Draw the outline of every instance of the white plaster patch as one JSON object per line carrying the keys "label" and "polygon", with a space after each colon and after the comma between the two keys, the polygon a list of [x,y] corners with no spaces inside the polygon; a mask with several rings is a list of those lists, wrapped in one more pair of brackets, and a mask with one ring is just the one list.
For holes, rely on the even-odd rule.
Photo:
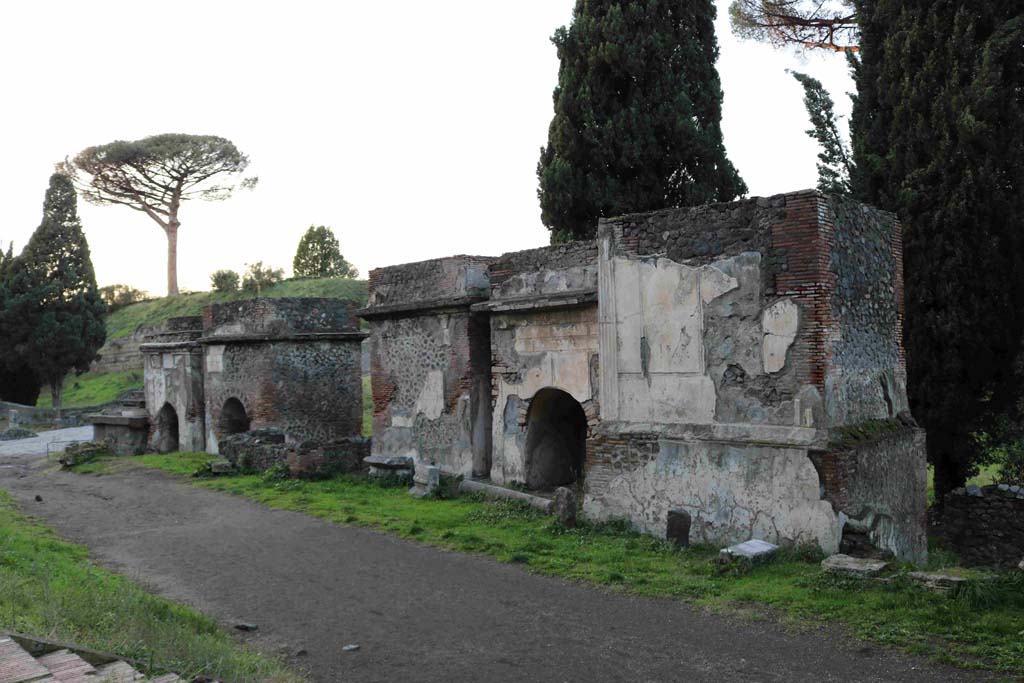
{"label": "white plaster patch", "polygon": [[211,345],[206,347],[206,372],[223,372],[223,356],[226,347],[222,345]]}
{"label": "white plaster patch", "polygon": [[796,336],[799,323],[799,307],[790,299],[781,299],[764,310],[762,316],[763,345],[762,350],[764,372],[769,373],[774,373],[782,370],[785,365],[786,355]]}
{"label": "white plaster patch", "polygon": [[441,415],[444,408],[444,385],[442,370],[430,370],[427,374],[413,410],[414,415],[422,413],[430,420],[437,420]]}

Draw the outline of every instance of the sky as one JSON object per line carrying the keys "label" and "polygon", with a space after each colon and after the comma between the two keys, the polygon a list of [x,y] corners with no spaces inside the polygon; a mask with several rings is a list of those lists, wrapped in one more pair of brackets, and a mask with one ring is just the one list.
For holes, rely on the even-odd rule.
{"label": "sky", "polygon": [[[462,253],[491,255],[548,244],[548,232],[541,223],[535,170],[553,112],[552,91],[557,82],[558,60],[549,36],[570,22],[574,0],[522,0],[513,4],[476,0],[441,0],[240,2],[177,0],[173,3],[41,1],[5,5],[0,30],[0,129],[0,245],[22,248],[41,219],[42,202],[53,165],[89,146],[171,132],[218,135],[232,140],[252,160],[247,174],[260,176],[259,186],[222,202],[190,201],[179,213],[179,280],[182,290],[209,290],[209,274],[222,267],[240,271],[256,261],[290,272],[296,244],[310,224],[331,226],[345,255],[364,275],[372,268]],[[840,114],[848,114],[851,84],[844,58],[829,53],[803,56],[732,37],[725,0],[718,0],[719,69],[724,95],[722,124],[727,152],[755,197],[815,186],[817,145],[804,133],[809,126],[799,86],[786,68],[814,74],[833,93]],[[124,283],[160,296],[166,292],[166,237],[146,215],[121,206],[97,207],[80,201],[79,208],[100,286]]]}

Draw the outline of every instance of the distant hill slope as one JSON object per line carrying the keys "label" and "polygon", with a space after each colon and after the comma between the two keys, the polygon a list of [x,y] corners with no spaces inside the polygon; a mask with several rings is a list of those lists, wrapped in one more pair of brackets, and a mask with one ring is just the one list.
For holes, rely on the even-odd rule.
{"label": "distant hill slope", "polygon": [[[154,325],[168,318],[200,314],[203,308],[209,304],[255,297],[252,293],[240,291],[233,293],[199,292],[182,294],[178,296],[161,298],[130,305],[114,312],[107,319],[107,342],[130,335],[139,325]],[[329,297],[351,300],[362,306],[367,302],[367,281],[338,278],[289,280],[263,290],[262,296],[270,298],[293,297]]]}

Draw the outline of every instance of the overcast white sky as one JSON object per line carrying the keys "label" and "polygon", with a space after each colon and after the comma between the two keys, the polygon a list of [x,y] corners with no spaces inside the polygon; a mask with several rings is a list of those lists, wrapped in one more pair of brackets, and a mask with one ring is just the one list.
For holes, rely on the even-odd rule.
{"label": "overcast white sky", "polygon": [[[550,34],[570,20],[574,0],[522,0],[513,4],[484,0],[415,0],[270,3],[178,0],[172,3],[89,1],[9,3],[0,10],[0,140],[0,244],[21,248],[40,221],[42,200],[53,164],[87,146],[169,132],[219,135],[233,140],[253,161],[249,172],[260,177],[259,187],[224,202],[193,202],[182,207],[178,274],[183,289],[208,289],[210,272],[260,260],[290,270],[295,245],[310,223],[332,226],[345,254],[364,275],[370,268],[459,253],[494,254],[546,244],[548,234],[539,220],[535,170],[550,118],[558,64]],[[729,31],[726,0],[719,0],[717,29],[721,52],[718,67],[725,93],[723,126],[727,151],[755,197],[814,186],[817,146],[803,133],[808,126],[800,87],[784,70],[793,67],[814,74],[832,91],[841,113],[848,113],[851,84],[843,58],[825,54],[800,61],[791,53],[735,40]],[[125,283],[162,295],[165,291],[165,236],[147,216],[124,207],[79,204],[100,285]]]}

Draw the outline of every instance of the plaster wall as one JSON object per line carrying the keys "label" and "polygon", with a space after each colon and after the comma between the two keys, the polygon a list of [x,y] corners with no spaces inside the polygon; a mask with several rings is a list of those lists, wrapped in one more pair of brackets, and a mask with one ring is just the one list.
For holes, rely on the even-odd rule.
{"label": "plaster wall", "polygon": [[155,451],[155,444],[162,437],[158,432],[157,415],[165,404],[170,404],[177,414],[179,449],[185,451],[205,451],[205,413],[202,351],[196,343],[190,343],[178,346],[171,344],[143,345],[142,350],[144,361],[144,388],[146,407],[151,421],[150,448]]}

